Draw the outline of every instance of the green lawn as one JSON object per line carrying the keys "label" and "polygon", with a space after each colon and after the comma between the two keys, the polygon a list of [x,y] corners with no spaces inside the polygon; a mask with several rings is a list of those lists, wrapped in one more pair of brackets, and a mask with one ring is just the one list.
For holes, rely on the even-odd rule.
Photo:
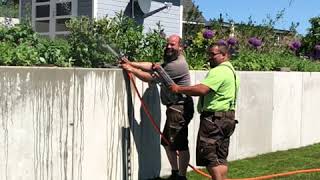
{"label": "green lawn", "polygon": [[[297,149],[294,149],[286,151],[282,151],[261,155],[251,158],[240,160],[230,162],[229,168],[228,179],[237,178],[254,177],[272,174],[278,173],[282,173],[297,170],[317,168],[320,168],[320,144],[313,145]],[[273,178],[279,180],[320,180],[320,173],[312,173],[295,175],[291,176],[278,178]],[[188,180],[198,180],[207,179],[191,171],[188,175]]]}

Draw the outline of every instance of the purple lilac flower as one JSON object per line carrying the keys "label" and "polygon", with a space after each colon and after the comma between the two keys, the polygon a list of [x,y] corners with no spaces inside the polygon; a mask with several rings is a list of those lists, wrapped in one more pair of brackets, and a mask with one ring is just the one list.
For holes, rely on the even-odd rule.
{"label": "purple lilac flower", "polygon": [[250,44],[256,48],[257,48],[262,45],[262,41],[259,39],[255,37],[252,37],[248,40],[249,44]]}
{"label": "purple lilac flower", "polygon": [[233,46],[237,44],[237,40],[234,38],[232,37],[228,39],[227,42],[230,46]]}
{"label": "purple lilac flower", "polygon": [[291,49],[295,51],[297,51],[301,46],[301,42],[297,40],[295,40],[291,42],[289,46],[290,48]]}
{"label": "purple lilac flower", "polygon": [[203,37],[206,39],[210,39],[214,36],[214,32],[212,30],[206,29],[203,33]]}
{"label": "purple lilac flower", "polygon": [[320,59],[320,44],[316,45],[315,44],[314,51],[314,58],[316,59]]}
{"label": "purple lilac flower", "polygon": [[316,53],[317,52],[320,53],[320,44],[316,45],[315,45],[314,49]]}
{"label": "purple lilac flower", "polygon": [[221,39],[216,43],[219,45],[223,45],[227,46],[227,42],[225,40]]}

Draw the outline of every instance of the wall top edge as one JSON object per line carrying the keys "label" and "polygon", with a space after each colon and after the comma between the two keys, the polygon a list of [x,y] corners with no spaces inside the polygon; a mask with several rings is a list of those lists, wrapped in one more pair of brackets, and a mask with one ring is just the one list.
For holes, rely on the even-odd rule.
{"label": "wall top edge", "polygon": [[0,69],[22,69],[39,70],[37,69],[41,70],[45,69],[52,70],[86,70],[91,71],[93,70],[98,71],[115,70],[122,71],[122,69],[118,68],[90,68],[74,67],[49,67],[27,66],[0,66]]}
{"label": "wall top edge", "polygon": [[[92,68],[74,67],[57,67],[39,66],[0,66],[0,69],[39,69],[58,70],[56,69],[63,70],[84,70],[93,71],[91,70],[100,71],[113,70],[122,71],[122,69],[120,68]],[[262,74],[291,74],[295,73],[310,74],[320,74],[320,72],[308,72],[292,71],[288,72],[274,71],[235,71],[238,73],[244,74],[242,73],[249,74],[257,73]],[[190,70],[190,72],[208,72],[208,70]]]}

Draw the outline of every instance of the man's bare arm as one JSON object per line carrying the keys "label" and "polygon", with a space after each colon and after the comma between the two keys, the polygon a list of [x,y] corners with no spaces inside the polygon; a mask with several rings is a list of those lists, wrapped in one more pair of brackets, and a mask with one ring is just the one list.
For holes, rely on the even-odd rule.
{"label": "man's bare arm", "polygon": [[208,86],[202,84],[198,84],[193,86],[179,86],[175,84],[170,87],[171,92],[178,93],[186,94],[192,96],[203,96],[208,94],[211,90]]}
{"label": "man's bare arm", "polygon": [[144,71],[151,71],[152,69],[152,63],[150,62],[129,62],[130,65],[136,68],[140,69]]}
{"label": "man's bare arm", "polygon": [[127,70],[127,71],[132,73],[133,74],[141,80],[147,82],[149,82],[153,80],[154,79],[152,75],[148,72],[146,72],[134,67],[127,63],[121,65],[123,69]]}

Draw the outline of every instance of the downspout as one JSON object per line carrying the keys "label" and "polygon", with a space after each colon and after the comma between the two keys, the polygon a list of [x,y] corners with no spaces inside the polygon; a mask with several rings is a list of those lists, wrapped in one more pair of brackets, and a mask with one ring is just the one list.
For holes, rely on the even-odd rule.
{"label": "downspout", "polygon": [[182,38],[183,35],[183,8],[184,8],[183,4],[183,0],[180,0],[180,30],[179,34],[182,39],[183,37]]}
{"label": "downspout", "polygon": [[97,18],[97,6],[98,2],[97,1],[99,0],[92,0],[92,18]]}
{"label": "downspout", "polygon": [[134,10],[134,4],[135,0],[131,0],[131,16],[134,20],[135,17]]}

